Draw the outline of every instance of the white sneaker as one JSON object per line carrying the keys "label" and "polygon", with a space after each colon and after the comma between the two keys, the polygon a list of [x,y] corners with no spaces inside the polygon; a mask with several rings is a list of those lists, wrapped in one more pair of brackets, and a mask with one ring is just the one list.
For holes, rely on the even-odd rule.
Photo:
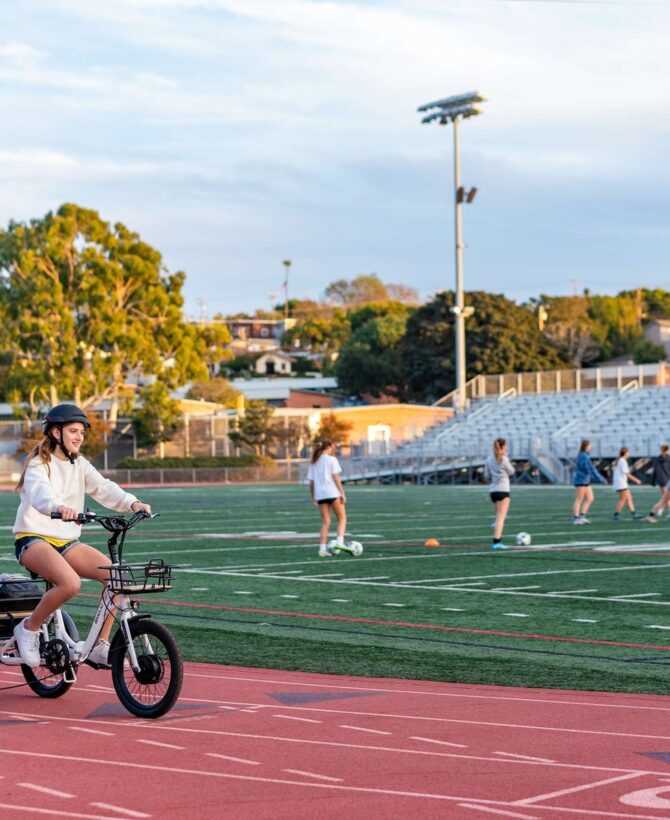
{"label": "white sneaker", "polygon": [[318,553],[319,557],[332,557],[332,551],[329,546],[323,546],[325,547],[320,546],[319,549]]}
{"label": "white sneaker", "polygon": [[25,627],[25,618],[14,628],[14,635],[18,651],[25,664],[31,667],[40,667],[39,637],[41,632],[29,630]]}
{"label": "white sneaker", "polygon": [[110,645],[109,641],[102,639],[93,648],[86,660],[100,666],[109,666],[108,656],[109,654]]}

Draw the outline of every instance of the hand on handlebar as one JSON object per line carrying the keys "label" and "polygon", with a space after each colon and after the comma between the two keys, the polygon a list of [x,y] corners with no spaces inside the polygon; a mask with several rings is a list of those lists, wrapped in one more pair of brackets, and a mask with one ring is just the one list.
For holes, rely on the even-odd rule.
{"label": "hand on handlebar", "polygon": [[141,511],[151,516],[151,506],[139,501],[135,501],[131,506],[131,510],[136,513]]}
{"label": "hand on handlebar", "polygon": [[79,513],[76,509],[67,507],[64,505],[60,505],[57,509],[60,518],[65,521],[76,521],[79,517]]}

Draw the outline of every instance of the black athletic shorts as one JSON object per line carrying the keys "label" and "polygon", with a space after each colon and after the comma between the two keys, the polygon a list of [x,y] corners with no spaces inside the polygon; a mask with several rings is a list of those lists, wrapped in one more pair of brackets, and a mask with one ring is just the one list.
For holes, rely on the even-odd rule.
{"label": "black athletic shorts", "polygon": [[330,498],[326,498],[318,500],[318,505],[325,504],[332,505],[332,504],[340,499],[339,495],[338,497]]}
{"label": "black athletic shorts", "polygon": [[491,501],[494,503],[498,502],[510,497],[510,493],[508,492],[493,491],[490,494]]}

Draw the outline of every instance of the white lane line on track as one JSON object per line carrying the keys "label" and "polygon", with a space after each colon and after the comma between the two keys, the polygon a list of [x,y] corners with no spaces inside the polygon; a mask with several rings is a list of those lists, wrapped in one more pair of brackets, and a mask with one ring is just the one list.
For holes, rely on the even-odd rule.
{"label": "white lane line on track", "polygon": [[343,782],[341,778],[337,778],[300,770],[290,769],[283,769],[283,771],[287,773],[311,777],[327,781],[334,782]]}
{"label": "white lane line on track", "polygon": [[37,785],[31,783],[21,782],[16,784],[21,787],[56,797],[71,799],[76,797],[76,795]]}
{"label": "white lane line on track", "polygon": [[[351,793],[378,794],[458,802],[469,801],[471,797],[431,792],[421,792],[405,790],[306,782],[286,779],[244,775],[213,771],[161,766],[109,759],[96,759],[77,756],[18,750],[0,749],[0,753],[35,758],[55,760],[61,764],[65,761],[110,767],[129,768],[151,772],[159,771],[172,774],[186,774],[208,778],[236,780],[258,783],[268,783],[326,789]],[[470,755],[430,752],[413,752],[415,754],[510,764],[515,765],[538,765],[522,761]],[[593,766],[574,764],[553,764],[557,768],[574,769],[582,771],[598,771],[609,772],[622,770],[614,767]],[[335,744],[330,742],[322,745],[335,746],[344,746],[379,751],[410,752],[406,749],[389,749],[385,747],[363,746],[348,744]],[[658,776],[658,770],[624,770],[625,776],[613,779],[623,779],[645,775]],[[518,804],[495,800],[480,800],[484,803],[509,807]],[[60,817],[71,816],[88,818],[87,815],[45,811],[41,812],[55,814]],[[110,820],[106,817],[97,818],[93,820]],[[0,804],[0,808],[6,808],[6,804]],[[21,809],[25,807],[9,807]]]}
{"label": "white lane line on track", "polygon": [[255,593],[252,591],[234,591],[233,594],[238,595],[252,595]]}
{"label": "white lane line on track", "polygon": [[410,736],[410,739],[420,741],[441,745],[457,748],[468,748],[467,745],[455,743],[418,736]]}
{"label": "white lane line on track", "polygon": [[552,764],[557,762],[554,760],[550,759],[531,756],[524,755],[501,751],[495,751],[494,754],[501,755],[521,760],[525,760],[533,762],[546,763]]}
{"label": "white lane line on track", "polygon": [[342,728],[369,733],[372,733],[382,735],[392,735],[392,732],[371,729],[369,728],[350,725],[342,724],[341,723],[340,728]]}
{"label": "white lane line on track", "polygon": [[281,719],[293,720],[302,722],[306,722],[316,724],[321,724],[323,721],[319,720],[288,715],[275,714],[273,717]]}
{"label": "white lane line on track", "polygon": [[176,750],[184,750],[187,747],[150,740],[144,739],[140,739],[134,738],[135,742],[158,747]]}
{"label": "white lane line on track", "polygon": [[[68,812],[61,809],[50,809],[34,807],[30,807],[13,804],[0,803],[0,810],[7,810],[13,812],[11,816],[16,817],[21,816],[28,811],[35,815],[46,815],[55,816],[58,818],[77,818],[80,820],[110,820],[110,815],[86,814],[79,812]],[[0,812],[0,816],[10,816],[5,815]]]}
{"label": "white lane line on track", "polygon": [[526,798],[509,803],[510,806],[524,806],[543,801],[594,788],[605,786],[617,782],[633,779],[641,776],[644,772],[631,772],[618,776],[574,787],[543,794],[534,797]]}
{"label": "white lane line on track", "polygon": [[219,759],[250,765],[260,765],[260,762],[221,754],[217,753],[205,753],[206,756],[214,758]]}
{"label": "white lane line on track", "polygon": [[349,603],[351,599],[334,598],[336,599],[331,599],[331,602],[344,603]]}
{"label": "white lane line on track", "polygon": [[119,813],[134,818],[148,818],[153,815],[124,808],[114,805],[101,802],[93,802],[89,805],[99,808]]}
{"label": "white lane line on track", "polygon": [[501,592],[505,592],[509,591],[512,592],[520,590],[538,589],[542,588],[538,585],[529,585],[525,586],[501,587],[494,588],[493,591]]}
{"label": "white lane line on track", "polygon": [[520,818],[520,820],[538,820],[538,816],[517,813],[500,809],[494,809],[481,804],[467,803],[459,803],[458,806],[475,810],[513,818]]}
{"label": "white lane line on track", "polygon": [[299,599],[300,597],[299,595],[289,594],[283,594],[279,597],[287,599]]}
{"label": "white lane line on track", "polygon": [[521,618],[525,618],[529,617],[529,615],[524,613],[520,613],[509,612],[505,613],[502,613],[503,615],[504,616]]}
{"label": "white lane line on track", "polygon": [[669,630],[670,626],[662,625],[647,625],[646,628],[656,629],[665,630]]}
{"label": "white lane line on track", "polygon": [[406,604],[400,603],[399,603],[388,602],[383,604],[383,606],[390,607],[394,607],[401,608],[406,606]]}
{"label": "white lane line on track", "polygon": [[583,623],[598,623],[597,619],[575,618],[570,620],[574,621],[572,622]]}
{"label": "white lane line on track", "polygon": [[106,731],[98,730],[88,728],[73,726],[66,727],[71,730],[76,731],[103,736],[107,736],[111,737],[115,736],[115,733]]}
{"label": "white lane line on track", "polygon": [[465,611],[465,610],[461,608],[448,607],[444,607],[440,609],[444,610],[442,611],[455,612],[461,612]]}

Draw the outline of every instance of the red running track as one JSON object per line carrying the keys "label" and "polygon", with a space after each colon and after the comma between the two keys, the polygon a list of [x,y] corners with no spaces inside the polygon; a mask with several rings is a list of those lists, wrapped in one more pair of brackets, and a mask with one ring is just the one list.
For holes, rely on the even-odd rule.
{"label": "red running track", "polygon": [[[81,668],[78,683],[62,699],[42,700],[25,687],[3,690],[0,695],[0,818],[180,818],[252,820],[354,818],[470,818],[670,818],[670,697],[493,687],[417,681],[359,678],[187,663],[183,694],[174,711],[157,721],[139,721],[120,707],[107,673]],[[0,666],[0,688],[23,681],[19,671]]]}

